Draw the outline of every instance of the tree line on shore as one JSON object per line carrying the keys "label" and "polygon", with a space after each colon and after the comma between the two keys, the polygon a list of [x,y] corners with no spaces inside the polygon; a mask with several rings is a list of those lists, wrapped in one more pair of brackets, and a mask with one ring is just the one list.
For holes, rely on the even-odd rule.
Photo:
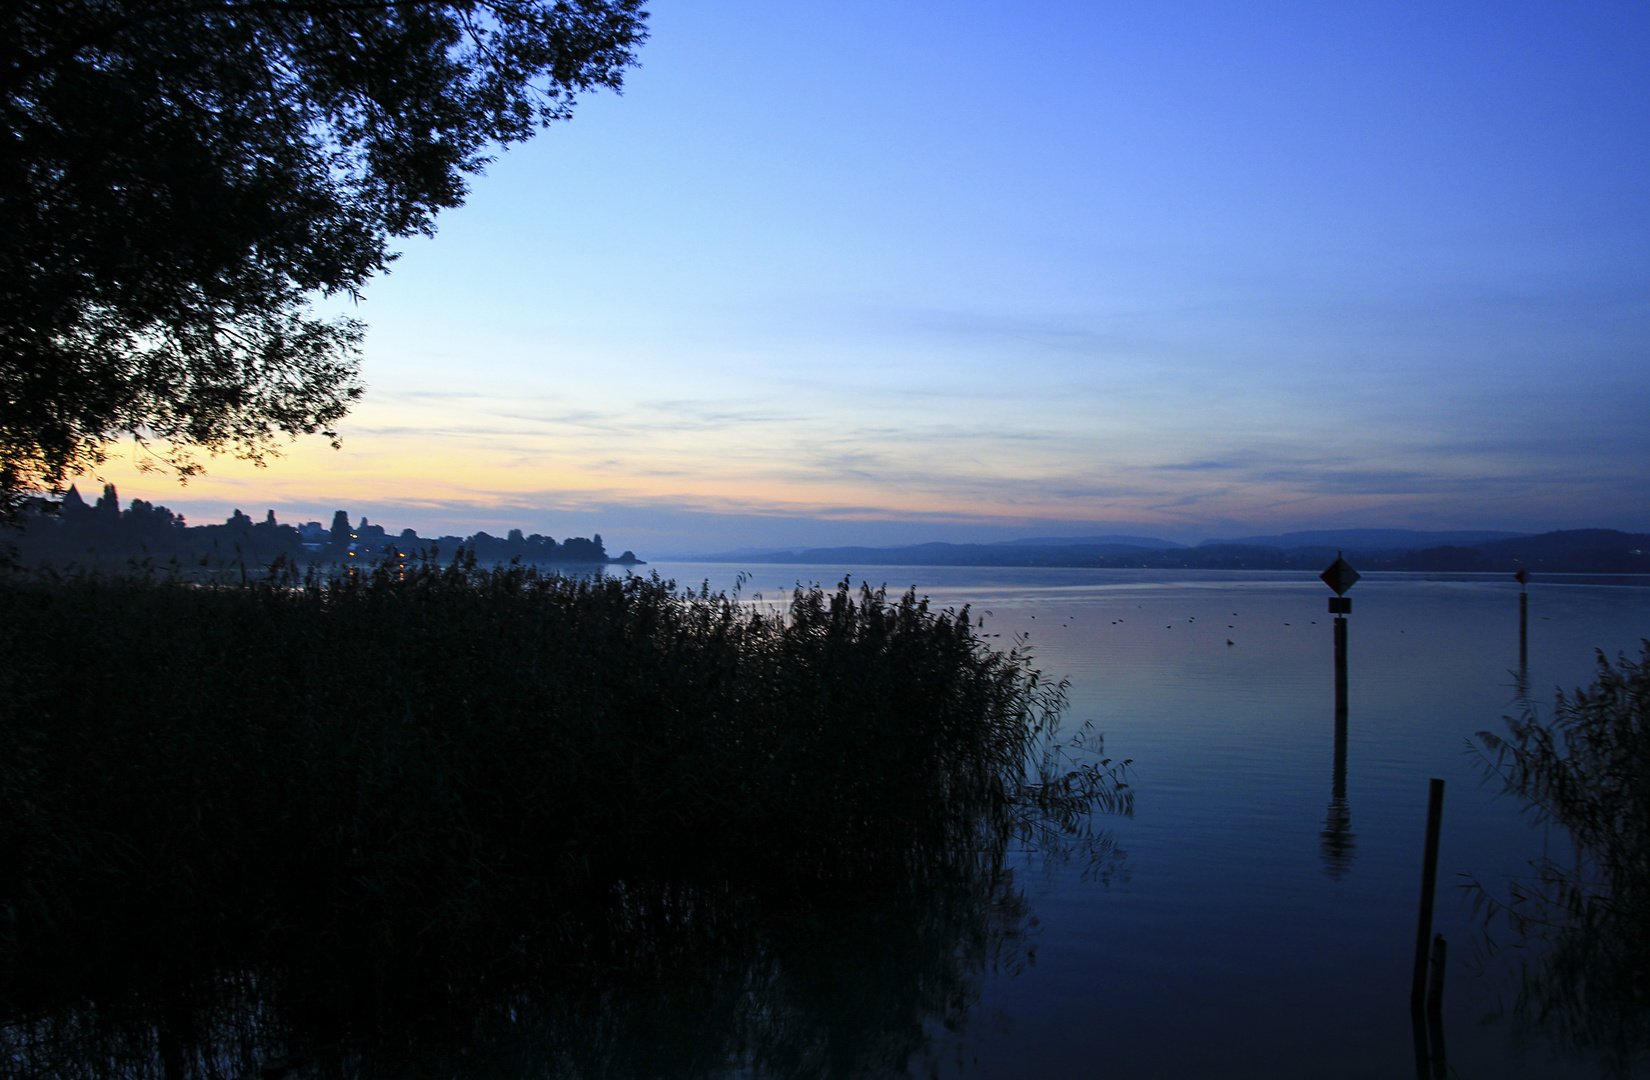
{"label": "tree line on shore", "polygon": [[539,564],[640,564],[628,549],[616,558],[607,555],[601,536],[556,538],[513,529],[503,538],[480,531],[469,536],[422,537],[411,527],[396,533],[363,517],[353,525],[346,510],[337,510],[329,528],[316,521],[299,524],[279,523],[271,509],[260,522],[236,509],[222,524],[189,526],[182,515],[142,499],[134,499],[123,509],[114,484],[106,484],[100,497],[89,504],[72,485],[60,503],[32,500],[16,523],[20,527],[10,535],[10,559],[24,567],[109,566],[132,561],[202,563],[262,568],[283,559],[287,564],[346,564],[377,560],[393,550],[401,554],[470,552],[482,563],[518,561]]}

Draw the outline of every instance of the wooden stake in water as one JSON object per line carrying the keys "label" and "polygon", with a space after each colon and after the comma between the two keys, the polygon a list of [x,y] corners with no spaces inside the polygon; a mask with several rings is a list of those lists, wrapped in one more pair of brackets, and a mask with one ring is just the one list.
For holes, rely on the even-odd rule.
{"label": "wooden stake in water", "polygon": [[1422,878],[1412,983],[1411,1007],[1418,1014],[1425,1009],[1438,852],[1444,787],[1444,779],[1432,778],[1430,782]]}

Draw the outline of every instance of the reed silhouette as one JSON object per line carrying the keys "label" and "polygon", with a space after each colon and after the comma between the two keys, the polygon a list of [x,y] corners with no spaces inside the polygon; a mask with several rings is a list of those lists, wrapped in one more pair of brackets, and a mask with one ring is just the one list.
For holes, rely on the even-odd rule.
{"label": "reed silhouette", "polygon": [[[1530,878],[1512,883],[1504,894],[1473,883],[1488,931],[1504,924],[1521,963],[1513,1017],[1527,1031],[1544,1033],[1565,1049],[1599,1058],[1612,1076],[1641,1075],[1650,1064],[1650,640],[1636,661],[1622,654],[1613,664],[1601,651],[1596,679],[1590,687],[1558,695],[1551,721],[1543,721],[1528,703],[1522,716],[1507,719],[1507,734],[1479,733],[1479,753],[1486,775],[1500,779],[1538,821],[1561,829],[1571,842],[1569,852],[1535,861]],[[1484,941],[1493,952],[1507,947],[1492,931]]]}
{"label": "reed silhouette", "polygon": [[556,577],[529,568],[389,559],[370,571],[328,578],[285,570],[243,583],[130,578],[8,579],[0,589],[0,862],[0,1059],[17,1075],[168,1077],[314,1075],[843,1076],[903,1074],[940,1028],[963,1024],[985,970],[1019,962],[1026,912],[1008,863],[1017,842],[1116,857],[1092,812],[1130,810],[1125,764],[1074,749],[1057,735],[1065,687],[1041,679],[1024,651],[987,648],[965,610],[937,612],[913,593],[804,587],[782,611],[648,577]]}

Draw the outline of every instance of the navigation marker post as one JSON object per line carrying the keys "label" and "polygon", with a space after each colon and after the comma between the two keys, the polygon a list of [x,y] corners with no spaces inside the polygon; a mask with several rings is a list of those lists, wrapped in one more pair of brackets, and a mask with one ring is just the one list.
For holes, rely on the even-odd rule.
{"label": "navigation marker post", "polygon": [[1350,866],[1353,843],[1350,808],[1347,801],[1348,663],[1347,621],[1345,615],[1350,612],[1350,600],[1344,595],[1360,576],[1338,553],[1336,561],[1319,576],[1337,594],[1329,599],[1329,613],[1336,615],[1333,624],[1335,669],[1334,753],[1330,802],[1322,835],[1322,852],[1326,872],[1337,881],[1346,874]]}
{"label": "navigation marker post", "polygon": [[1345,617],[1351,610],[1351,600],[1345,594],[1362,576],[1345,560],[1342,553],[1338,551],[1336,560],[1318,576],[1336,593],[1328,602],[1328,612],[1336,616],[1333,626],[1335,654],[1335,687],[1337,724],[1344,723],[1347,711],[1347,621]]}

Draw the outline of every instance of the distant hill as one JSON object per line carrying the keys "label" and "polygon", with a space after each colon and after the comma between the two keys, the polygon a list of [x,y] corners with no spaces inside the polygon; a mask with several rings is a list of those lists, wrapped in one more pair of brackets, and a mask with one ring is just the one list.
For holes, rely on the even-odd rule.
{"label": "distant hill", "polygon": [[1286,550],[1312,547],[1367,550],[1406,551],[1445,546],[1475,546],[1488,542],[1529,535],[1513,532],[1480,530],[1474,531],[1430,531],[1395,529],[1347,529],[1342,530],[1308,531],[1268,536],[1204,540],[1197,547],[1226,546],[1267,547]]}
{"label": "distant hill", "polygon": [[1565,573],[1650,573],[1650,535],[1600,529],[1583,529],[1515,537],[1472,546],[1446,546],[1409,552],[1394,560],[1394,569],[1512,571],[1522,568],[1534,572]]}
{"label": "distant hill", "polygon": [[1059,566],[1130,565],[1129,558],[1151,558],[1161,550],[1137,545],[1090,543],[1043,547],[1013,544],[952,544],[936,542],[894,547],[842,547],[768,551],[759,556],[730,552],[701,556],[699,562],[762,562],[779,564],[980,566]]}
{"label": "distant hill", "polygon": [[[838,547],[767,552],[760,555],[728,553],[703,557],[705,561],[829,565],[1148,568],[1182,569],[1321,570],[1336,550],[1344,550],[1362,571],[1397,570],[1438,572],[1527,570],[1554,573],[1650,573],[1650,535],[1595,529],[1529,535],[1500,532],[1428,532],[1408,530],[1352,530],[1296,533],[1247,541],[1212,541],[1193,547],[1090,542],[1102,538],[1059,539],[1041,546],[1029,541],[992,544],[931,543],[898,547]],[[1288,547],[1256,542],[1270,539],[1293,545]]]}
{"label": "distant hill", "polygon": [[1107,535],[1105,536],[1028,538],[995,542],[992,546],[1075,547],[1088,547],[1092,546],[1134,548],[1153,550],[1179,549],[1188,546],[1176,542],[1158,538],[1121,535]]}
{"label": "distant hill", "polygon": [[1584,529],[1559,531],[1538,535],[1529,535],[1477,545],[1489,557],[1507,557],[1525,559],[1540,559],[1582,552],[1650,548],[1650,534],[1635,534],[1605,529]]}
{"label": "distant hill", "polygon": [[[788,547],[778,548],[745,546],[720,553],[713,558],[737,558],[760,559],[767,557],[791,555],[806,549],[799,547]],[[710,557],[700,554],[666,554],[655,557],[681,561],[696,561]]]}

